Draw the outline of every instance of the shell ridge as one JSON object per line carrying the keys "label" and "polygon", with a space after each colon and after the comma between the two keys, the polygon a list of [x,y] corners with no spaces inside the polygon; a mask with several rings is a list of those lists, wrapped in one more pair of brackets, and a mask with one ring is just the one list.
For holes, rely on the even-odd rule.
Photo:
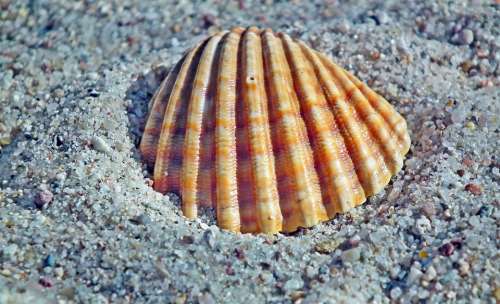
{"label": "shell ridge", "polygon": [[[303,117],[304,116],[297,91],[304,90],[298,83],[297,79],[292,75],[292,67],[296,64],[287,56],[285,38],[289,36],[280,32],[277,39],[280,43],[282,52],[285,72],[284,74],[287,82],[292,85],[287,86],[288,90],[288,95],[293,106],[295,113],[294,117],[298,126],[299,140],[303,144],[302,146],[303,150],[301,155],[302,159],[301,163],[303,163],[306,169],[304,172],[306,179],[311,180],[311,191],[321,194],[320,196],[312,200],[305,200],[306,203],[300,205],[302,211],[305,215],[305,220],[304,225],[308,227],[316,224],[321,221],[328,220],[327,212],[323,203],[323,197],[321,191],[319,174],[315,168],[315,158],[311,143],[311,139],[309,136],[306,121]],[[310,218],[308,223],[308,218]]]}
{"label": "shell ridge", "polygon": [[[360,120],[360,121],[365,127],[372,141],[378,149],[384,160],[385,165],[388,167],[389,171],[393,174],[397,173],[402,168],[402,157],[399,150],[396,146],[397,142],[391,134],[388,127],[386,127],[387,123],[373,107],[367,99],[347,75],[346,71],[339,67],[331,61],[327,61],[326,65],[339,85],[346,91],[349,93],[349,101]],[[385,182],[383,186],[387,185]]]}
{"label": "shell ridge", "polygon": [[289,169],[288,162],[283,151],[282,134],[283,133],[276,117],[274,92],[270,64],[271,48],[268,41],[268,33],[273,35],[271,30],[265,30],[260,33],[260,37],[262,42],[262,55],[264,66],[265,85],[267,100],[268,100],[267,107],[268,116],[271,135],[271,143],[274,154],[272,155],[275,165],[275,170],[278,192],[280,210],[283,218],[283,230],[290,230],[293,226],[297,227],[300,225],[295,218],[290,219],[290,217],[295,211],[296,205],[290,202],[292,199],[286,196],[291,191],[286,191],[289,183],[287,178]]}
{"label": "shell ridge", "polygon": [[280,196],[280,203],[285,221],[284,230],[294,230],[299,226],[308,227],[313,225],[326,216],[326,212],[321,203],[322,198],[319,189],[319,183],[315,170],[308,169],[306,156],[307,150],[304,137],[305,130],[300,128],[305,128],[305,124],[299,122],[300,114],[298,107],[298,102],[291,93],[293,84],[281,40],[277,38],[270,32],[266,32],[264,38],[266,66],[268,71],[271,105],[271,119],[275,121],[276,127],[280,134],[275,134],[275,143],[278,160],[280,170],[282,176],[278,176],[278,185]]}
{"label": "shell ridge", "polygon": [[[184,125],[182,122],[185,118],[186,114],[186,107],[183,102],[182,97],[190,92],[191,86],[191,82],[187,81],[198,64],[205,43],[199,45],[191,51],[182,65],[179,75],[175,82],[168,100],[167,105],[162,123],[160,137],[159,136],[156,152],[156,160],[154,168],[154,187],[156,190],[164,193],[168,191],[178,191],[178,174],[180,170],[182,159],[182,154],[175,150],[183,146],[174,145],[174,140],[177,130],[183,133]],[[184,141],[182,136],[180,141]],[[175,168],[171,167],[178,166]]]}
{"label": "shell ridge", "polygon": [[201,120],[201,127],[199,141],[199,153],[198,178],[196,201],[197,206],[216,207],[217,202],[216,199],[216,181],[215,158],[215,124],[212,119],[215,115],[215,98],[217,86],[217,69],[219,58],[219,53],[218,49],[223,42],[224,36],[217,45],[213,56],[209,64],[209,72],[208,81],[205,94],[205,102],[202,113]]}
{"label": "shell ridge", "polygon": [[[247,110],[244,103],[242,94],[245,94],[242,81],[242,76],[240,72],[237,75],[237,94],[236,101],[237,105],[236,122],[236,146],[238,167],[237,168],[238,196],[240,211],[241,232],[255,232],[259,231],[259,223],[255,217],[256,213],[256,207],[254,194],[252,186],[255,180],[253,174],[250,162],[249,138],[247,133],[248,123],[245,117]],[[244,39],[241,38],[238,53],[238,62],[237,60],[238,69],[244,73],[243,63]]]}
{"label": "shell ridge", "polygon": [[[362,91],[374,108],[379,110],[381,114],[387,122],[387,124],[394,128],[400,121],[404,121],[403,117],[399,114],[389,102],[383,98],[377,93],[354,75],[351,73],[346,73],[347,77]],[[403,134],[398,134],[399,136]]]}
{"label": "shell ridge", "polygon": [[[274,157],[270,131],[267,97],[265,86],[264,63],[262,43],[261,37],[255,28],[249,28],[242,39],[242,43],[240,60],[242,75],[239,79],[239,83],[241,95],[239,100],[242,104],[240,113],[243,121],[244,131],[243,137],[247,139],[248,146],[246,152],[250,162],[251,180],[251,189],[255,203],[251,206],[256,212],[257,217],[254,221],[259,232],[274,233],[281,231],[283,218],[281,214],[275,169]],[[242,181],[242,186],[249,187]],[[255,229],[251,226],[250,230]],[[268,189],[263,191],[260,189]]]}
{"label": "shell ridge", "polygon": [[347,190],[353,193],[354,198],[353,202],[355,206],[362,204],[366,201],[365,187],[363,185],[359,177],[362,172],[360,168],[356,165],[356,161],[352,157],[352,148],[350,144],[347,144],[351,141],[351,137],[339,116],[339,107],[335,104],[338,93],[334,83],[332,87],[328,87],[326,78],[329,76],[322,75],[327,71],[322,70],[322,65],[316,56],[315,51],[308,47],[305,43],[298,41],[297,44],[299,45],[311,64],[314,70],[316,78],[320,86],[322,94],[326,101],[326,104],[333,118],[336,130],[340,136],[338,136],[340,154],[340,158],[343,159],[343,163],[349,167],[347,171],[348,176],[347,177],[351,182],[351,188]]}
{"label": "shell ridge", "polygon": [[215,140],[216,144],[215,149],[216,191],[216,200],[217,220],[220,226],[231,231],[240,231],[240,215],[238,201],[237,168],[236,137],[236,94],[237,70],[240,32],[232,31],[226,35],[221,43],[221,49],[218,62],[216,94],[215,97]]}
{"label": "shell ridge", "polygon": [[308,48],[304,43],[300,43],[308,55],[316,70],[319,78],[326,92],[328,103],[334,115],[335,120],[340,130],[346,144],[347,149],[354,165],[358,177],[364,191],[365,198],[378,187],[377,179],[379,178],[379,174],[376,172],[377,168],[373,168],[375,161],[372,155],[371,149],[359,149],[364,139],[359,131],[359,124],[354,115],[356,115],[343,96],[338,86],[329,71],[317,55]]}
{"label": "shell ridge", "polygon": [[183,150],[183,164],[181,176],[181,192],[183,213],[189,218],[193,218],[197,216],[199,184],[200,158],[200,139],[202,131],[203,116],[207,116],[205,109],[207,101],[212,97],[208,93],[215,58],[223,33],[219,33],[211,38],[204,49],[198,67],[196,71],[191,94],[189,98],[188,113],[186,124],[186,131]]}
{"label": "shell ridge", "polygon": [[344,101],[348,115],[352,121],[351,130],[354,133],[354,137],[359,137],[359,140],[355,140],[355,146],[354,148],[361,152],[361,157],[366,167],[367,178],[371,183],[371,187],[370,191],[365,190],[369,196],[378,191],[389,182],[391,176],[390,171],[386,164],[383,152],[383,150],[377,140],[374,138],[365,122],[361,118],[357,109],[350,98],[352,94],[348,90],[346,93],[345,89],[337,75],[335,74],[326,66],[329,71],[331,78],[341,93],[341,97]]}
{"label": "shell ridge", "polygon": [[172,69],[168,74],[168,75],[162,82],[158,90],[156,91],[149,104],[149,108],[146,123],[139,147],[139,149],[149,167],[154,167],[156,152],[159,139],[158,135],[161,133],[161,128],[168,102],[172,92],[172,88],[175,83],[176,78],[180,71],[180,69],[187,56],[187,53]]}
{"label": "shell ridge", "polygon": [[[256,177],[257,173],[253,167],[250,137],[251,128],[249,116],[250,106],[258,100],[247,101],[248,95],[251,94],[250,89],[246,87],[246,78],[249,72],[247,71],[248,67],[246,61],[248,57],[246,53],[251,51],[256,46],[250,45],[246,46],[250,31],[246,31],[243,35],[240,41],[240,47],[238,57],[238,66],[241,73],[238,73],[238,91],[237,103],[238,108],[237,119],[237,130],[238,134],[237,139],[238,175],[238,192],[240,204],[240,215],[242,226],[242,232],[256,232],[262,230],[262,226],[257,215],[258,210],[257,205],[260,203],[256,200],[258,193],[254,192],[255,186],[257,182]],[[256,74],[249,77],[256,78]]]}
{"label": "shell ridge", "polygon": [[[385,98],[382,97],[351,73],[347,71],[344,71],[346,75],[362,93],[371,105],[374,110],[381,115],[384,120],[391,130],[396,134],[398,143],[401,148],[401,154],[405,155],[409,148],[409,138],[406,125],[406,121],[404,119]],[[325,55],[317,52],[323,61],[330,63],[338,68],[340,68]],[[402,122],[402,126],[400,126]]]}
{"label": "shell ridge", "polygon": [[358,85],[374,108],[379,112],[390,127],[393,131],[396,134],[401,151],[401,154],[404,155],[408,152],[411,142],[408,134],[408,130],[407,125],[405,120],[394,108],[386,99],[376,93],[373,89],[369,88],[366,84],[362,82],[353,75],[348,72],[348,76],[351,77],[352,81],[359,84]]}
{"label": "shell ridge", "polygon": [[352,139],[348,129],[344,125],[343,120],[340,114],[342,107],[339,106],[338,102],[339,94],[335,84],[329,81],[327,72],[317,57],[315,51],[311,49],[304,43],[299,41],[298,43],[309,60],[313,67],[329,109],[332,114],[334,121],[340,135],[340,139],[342,146],[342,151],[347,152],[343,158],[345,159],[344,163],[351,163],[354,170],[350,171],[350,180],[353,181],[351,190],[355,196],[354,205],[359,205],[366,201],[365,186],[361,178],[364,174],[364,169],[357,164],[356,160],[356,156],[353,152]]}
{"label": "shell ridge", "polygon": [[405,155],[408,151],[410,143],[406,122],[404,119],[386,99],[381,96],[350,72],[344,71],[346,75],[363,94],[373,108],[384,120],[389,129],[397,138],[397,142],[401,149],[401,154]]}
{"label": "shell ridge", "polygon": [[390,128],[380,114],[376,111],[354,83],[346,76],[347,72],[343,71],[337,66],[331,65],[334,67],[336,75],[344,89],[352,91],[351,100],[355,110],[362,120],[371,136],[373,141],[377,144],[382,155],[391,173],[394,174],[400,170],[403,162],[398,147],[397,139],[391,133]]}
{"label": "shell ridge", "polygon": [[[347,163],[340,158],[341,155],[347,155],[335,141],[336,136],[340,138],[344,146],[342,135],[334,133],[337,128],[334,119],[333,114],[328,106],[327,102],[314,70],[301,47],[290,39],[287,35],[284,35],[287,48],[287,55],[297,68],[293,70],[294,76],[300,83],[301,89],[297,89],[303,113],[313,145],[318,149],[314,149],[315,165],[318,169],[324,197],[323,202],[328,212],[328,216],[331,217],[336,213],[347,210],[354,206],[355,202],[354,192],[348,190],[353,187],[351,179],[345,178],[349,171],[354,171],[354,165]],[[356,183],[359,183],[355,172],[351,172],[349,176],[354,178]],[[347,162],[351,162],[349,158]]]}

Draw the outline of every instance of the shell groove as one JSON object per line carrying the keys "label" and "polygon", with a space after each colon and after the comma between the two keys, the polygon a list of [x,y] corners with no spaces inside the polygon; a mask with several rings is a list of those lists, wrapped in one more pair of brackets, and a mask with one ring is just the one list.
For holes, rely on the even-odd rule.
{"label": "shell groove", "polygon": [[338,66],[326,56],[283,34],[251,27],[247,29],[238,28],[213,35],[189,51],[171,71],[153,97],[151,107],[140,146],[143,159],[154,171],[154,189],[162,193],[173,192],[181,195],[183,212],[189,219],[197,216],[199,206],[210,206],[216,209],[218,226],[236,232],[272,233],[295,230],[299,227],[310,227],[364,202],[367,197],[381,191],[402,167],[404,156],[410,148],[410,140],[404,118],[384,99],[351,74]]}

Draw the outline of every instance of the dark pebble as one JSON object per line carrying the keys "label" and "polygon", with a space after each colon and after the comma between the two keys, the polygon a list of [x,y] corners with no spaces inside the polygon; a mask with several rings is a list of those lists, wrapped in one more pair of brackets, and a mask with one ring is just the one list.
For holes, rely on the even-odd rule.
{"label": "dark pebble", "polygon": [[456,239],[449,242],[457,249],[460,250],[462,247],[462,240],[458,239]]}
{"label": "dark pebble", "polygon": [[244,250],[239,248],[235,248],[234,253],[235,251],[235,256],[240,260],[241,260],[245,259],[245,255]]}
{"label": "dark pebble", "polygon": [[480,185],[472,183],[470,183],[465,186],[465,190],[466,190],[475,195],[481,195],[482,193],[482,189]]}
{"label": "dark pebble", "polygon": [[93,98],[99,97],[100,94],[94,89],[89,89],[88,91],[88,95],[91,97],[95,97]]}
{"label": "dark pebble", "polygon": [[207,28],[213,25],[216,25],[217,23],[217,17],[212,14],[206,14],[201,18],[203,18],[204,26]]}
{"label": "dark pebble", "polygon": [[182,244],[188,245],[193,244],[195,240],[193,236],[189,236],[185,235],[187,236],[183,236],[180,241],[181,241]]}
{"label": "dark pebble", "polygon": [[38,192],[35,198],[35,203],[36,207],[40,209],[44,207],[45,205],[49,203],[53,200],[53,193],[47,190],[43,190],[39,192]]}
{"label": "dark pebble", "polygon": [[235,274],[235,272],[231,265],[227,265],[225,271],[225,272],[227,275],[231,275],[231,276]]}
{"label": "dark pebble", "polygon": [[439,252],[444,256],[451,256],[453,253],[455,249],[455,246],[451,243],[446,243],[439,247]]}
{"label": "dark pebble", "polygon": [[135,217],[129,220],[133,223],[139,225],[147,225],[151,223],[151,219],[146,215],[145,214],[141,214],[141,215]]}
{"label": "dark pebble", "polygon": [[43,263],[44,267],[53,267],[55,264],[55,260],[54,256],[49,254],[45,259]]}
{"label": "dark pebble", "polygon": [[486,205],[482,205],[476,214],[477,215],[479,215],[481,217],[488,217],[492,215],[493,211],[493,210],[490,206]]}
{"label": "dark pebble", "polygon": [[263,270],[269,270],[271,268],[271,264],[266,262],[261,262],[260,265]]}
{"label": "dark pebble", "polygon": [[53,282],[48,278],[42,277],[41,279],[40,277],[39,284],[42,286],[47,288],[51,288],[53,286]]}

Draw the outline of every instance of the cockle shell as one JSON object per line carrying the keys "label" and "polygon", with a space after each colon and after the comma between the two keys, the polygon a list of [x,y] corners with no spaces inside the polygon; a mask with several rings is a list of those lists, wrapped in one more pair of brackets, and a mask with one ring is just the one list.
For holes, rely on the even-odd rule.
{"label": "cockle shell", "polygon": [[310,227],[364,202],[367,197],[381,191],[402,167],[404,155],[409,151],[410,141],[405,120],[387,101],[351,74],[338,66],[327,57],[285,34],[251,27],[247,29],[239,28],[213,35],[189,51],[170,72],[152,99],[150,111],[140,146],[143,158],[154,171],[154,189],[162,193],[173,192],[181,194],[183,214],[189,218],[197,217],[198,205],[215,207],[219,226],[230,231],[275,233],[281,231],[291,232],[300,227]]}

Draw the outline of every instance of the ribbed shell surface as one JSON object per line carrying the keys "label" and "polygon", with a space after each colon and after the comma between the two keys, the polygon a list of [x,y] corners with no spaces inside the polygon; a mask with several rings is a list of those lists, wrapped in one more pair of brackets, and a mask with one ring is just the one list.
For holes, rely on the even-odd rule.
{"label": "ribbed shell surface", "polygon": [[410,140],[404,119],[388,102],[351,74],[335,64],[331,59],[284,34],[252,27],[247,29],[238,28],[213,35],[189,51],[171,71],[153,97],[140,148],[143,158],[154,171],[154,189],[162,193],[173,192],[181,195],[183,212],[189,219],[197,216],[199,206],[210,206],[216,209],[218,226],[236,232],[272,233],[295,230],[299,227],[310,227],[364,202],[366,197],[381,191],[402,167],[404,156],[410,148]]}

